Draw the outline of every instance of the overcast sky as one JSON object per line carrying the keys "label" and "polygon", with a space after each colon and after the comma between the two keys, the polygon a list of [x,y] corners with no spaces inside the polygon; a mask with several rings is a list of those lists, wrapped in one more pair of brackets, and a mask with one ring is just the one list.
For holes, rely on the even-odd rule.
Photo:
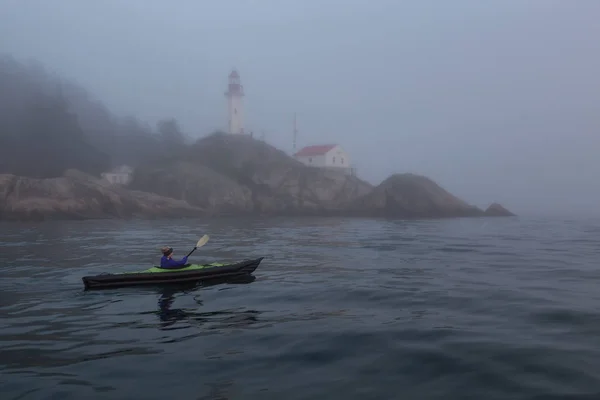
{"label": "overcast sky", "polygon": [[245,88],[246,130],[265,131],[267,142],[291,152],[293,112],[298,114],[299,146],[333,141],[347,149],[361,176],[376,184],[392,172],[413,172],[429,176],[451,192],[481,208],[496,200],[518,213],[600,213],[600,0],[296,0],[53,0],[0,0],[0,50],[23,60],[31,58],[85,87],[117,114],[130,114],[152,123],[163,117],[175,116],[190,136],[201,136],[227,125],[225,92],[228,72],[236,66]]}

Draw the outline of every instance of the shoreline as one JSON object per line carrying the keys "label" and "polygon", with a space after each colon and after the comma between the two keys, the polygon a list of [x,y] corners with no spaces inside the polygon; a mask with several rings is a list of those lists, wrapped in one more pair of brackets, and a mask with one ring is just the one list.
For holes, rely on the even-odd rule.
{"label": "shoreline", "polygon": [[15,218],[6,219],[0,218],[0,224],[37,224],[47,222],[78,222],[101,221],[120,221],[124,222],[145,221],[179,221],[189,219],[211,221],[244,220],[264,220],[287,219],[291,220],[298,219],[313,219],[317,218],[325,220],[341,219],[350,220],[375,220],[398,221],[435,221],[460,219],[503,218],[519,218],[518,215],[507,216],[487,215],[483,213],[479,215],[436,216],[428,217],[418,216],[413,217],[401,216],[365,215],[339,214],[258,214],[202,215],[168,216],[142,216],[120,217],[113,216],[99,217],[78,217],[68,218],[54,217],[21,219]]}

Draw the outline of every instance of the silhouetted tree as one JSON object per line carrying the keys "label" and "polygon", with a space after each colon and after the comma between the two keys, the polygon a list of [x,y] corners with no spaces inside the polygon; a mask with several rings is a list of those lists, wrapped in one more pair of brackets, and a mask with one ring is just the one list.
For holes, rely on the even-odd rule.
{"label": "silhouetted tree", "polygon": [[157,124],[157,131],[132,117],[120,118],[115,116],[103,105],[82,88],[72,83],[47,73],[39,64],[22,64],[8,56],[0,56],[0,173],[11,173],[35,177],[50,177],[62,175],[66,169],[73,168],[96,175],[112,167],[122,164],[134,166],[161,158],[169,157],[185,148],[186,138],[175,119],[164,119]]}
{"label": "silhouetted tree", "polygon": [[178,122],[173,118],[160,120],[157,124],[158,132],[161,136],[162,142],[166,145],[174,145],[179,147],[185,145],[185,136],[181,131]]}

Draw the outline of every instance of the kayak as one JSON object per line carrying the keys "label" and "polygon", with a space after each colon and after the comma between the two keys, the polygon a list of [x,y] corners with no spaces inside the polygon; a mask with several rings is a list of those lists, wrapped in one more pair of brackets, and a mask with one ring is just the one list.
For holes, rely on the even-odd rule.
{"label": "kayak", "polygon": [[85,289],[92,289],[122,287],[127,286],[170,283],[178,283],[198,281],[204,281],[249,275],[255,271],[264,257],[255,259],[226,264],[220,263],[198,264],[189,264],[181,268],[173,269],[165,269],[155,266],[148,269],[134,272],[112,273],[104,273],[99,275],[82,277]]}

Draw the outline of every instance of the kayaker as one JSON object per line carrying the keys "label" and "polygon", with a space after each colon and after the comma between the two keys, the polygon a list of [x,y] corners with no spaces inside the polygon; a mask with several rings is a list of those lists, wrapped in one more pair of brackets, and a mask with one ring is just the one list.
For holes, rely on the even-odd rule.
{"label": "kayaker", "polygon": [[181,260],[176,260],[172,258],[173,254],[173,247],[166,246],[161,249],[163,255],[161,258],[161,262],[160,267],[166,269],[173,269],[180,268],[186,265],[188,257],[184,256]]}

